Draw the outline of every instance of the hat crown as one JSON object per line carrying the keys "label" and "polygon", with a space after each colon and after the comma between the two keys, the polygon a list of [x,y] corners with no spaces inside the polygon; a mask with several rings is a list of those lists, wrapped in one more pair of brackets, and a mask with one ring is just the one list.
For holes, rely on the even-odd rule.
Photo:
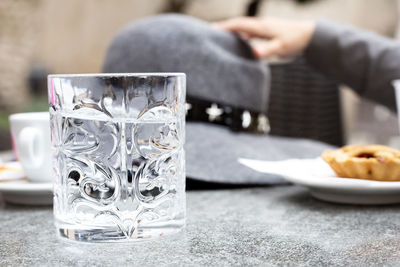
{"label": "hat crown", "polygon": [[192,17],[181,15],[171,14],[169,15],[160,15],[144,19],[131,23],[116,36],[108,49],[103,68],[103,72],[184,72],[187,76],[187,92],[188,98],[194,97],[218,103],[226,104],[245,109],[249,109],[265,113],[268,105],[269,81],[269,71],[266,63],[260,61],[255,58],[248,43],[231,33],[216,28],[208,23]]}

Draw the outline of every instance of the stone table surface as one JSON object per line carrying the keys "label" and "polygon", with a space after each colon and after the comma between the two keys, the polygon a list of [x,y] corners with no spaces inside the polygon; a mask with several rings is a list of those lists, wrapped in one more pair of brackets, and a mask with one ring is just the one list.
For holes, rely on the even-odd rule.
{"label": "stone table surface", "polygon": [[187,193],[187,226],[184,233],[151,241],[144,241],[129,243],[101,243],[91,244],[65,240],[58,238],[55,232],[51,207],[38,207],[18,206],[2,203],[0,209],[0,266],[132,266],[202,266],[206,265],[227,266],[252,266],[256,265],[269,266],[285,265],[300,266],[308,265],[317,266],[334,265],[345,266],[386,265],[400,265],[400,205],[384,206],[356,206],[332,204],[313,199],[305,189],[295,186],[283,186],[233,190],[203,191],[192,191]]}

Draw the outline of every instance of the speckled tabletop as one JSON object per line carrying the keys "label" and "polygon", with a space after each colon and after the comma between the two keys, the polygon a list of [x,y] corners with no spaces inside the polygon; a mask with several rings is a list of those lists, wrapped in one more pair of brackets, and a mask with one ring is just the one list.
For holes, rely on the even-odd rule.
{"label": "speckled tabletop", "polygon": [[153,241],[144,241],[132,243],[111,243],[93,244],[73,242],[59,239],[55,232],[51,207],[34,207],[14,206],[3,203],[0,209],[0,266],[125,266],[129,265],[146,266],[202,266],[206,265],[225,266],[261,265],[266,266],[288,265],[297,266],[307,265],[318,266],[331,265],[354,266],[377,265],[400,265],[400,205],[388,206],[357,206],[330,204],[313,199],[305,189],[295,186],[283,186],[234,190],[206,191],[192,191],[187,194],[187,227],[183,233]]}

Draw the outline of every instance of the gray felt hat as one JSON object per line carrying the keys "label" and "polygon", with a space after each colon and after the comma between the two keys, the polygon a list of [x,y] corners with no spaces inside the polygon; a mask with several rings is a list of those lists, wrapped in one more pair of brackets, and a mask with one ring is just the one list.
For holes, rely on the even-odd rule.
{"label": "gray felt hat", "polygon": [[[195,122],[188,121],[186,125],[186,169],[188,177],[202,181],[237,184],[271,184],[284,183],[283,178],[272,175],[261,174],[240,164],[238,158],[247,158],[265,160],[280,160],[289,158],[316,157],[329,146],[322,143],[312,141],[269,136],[265,134],[248,134],[248,128],[260,132],[266,132],[265,118],[262,116],[267,112],[269,89],[269,69],[267,64],[256,59],[247,43],[233,34],[214,28],[208,23],[191,17],[180,15],[159,15],[134,22],[117,34],[107,52],[103,67],[103,72],[184,72],[187,76],[187,100],[198,109],[190,112],[188,117],[197,121]],[[209,113],[210,108],[215,108],[217,113]],[[208,104],[212,105],[205,109]],[[244,131],[239,132],[231,129]]]}

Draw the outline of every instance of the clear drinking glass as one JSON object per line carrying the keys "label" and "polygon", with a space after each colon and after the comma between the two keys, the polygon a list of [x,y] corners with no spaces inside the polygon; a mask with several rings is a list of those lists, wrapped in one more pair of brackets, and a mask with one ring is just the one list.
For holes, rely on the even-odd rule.
{"label": "clear drinking glass", "polygon": [[54,209],[55,223],[59,234],[69,239],[87,241],[125,241],[156,237],[176,232],[183,228],[185,223],[185,160],[183,147],[185,135],[185,73],[142,73],[135,74],[123,73],[121,74],[93,74],[49,75],[48,80],[52,150],[53,155],[54,189]]}

